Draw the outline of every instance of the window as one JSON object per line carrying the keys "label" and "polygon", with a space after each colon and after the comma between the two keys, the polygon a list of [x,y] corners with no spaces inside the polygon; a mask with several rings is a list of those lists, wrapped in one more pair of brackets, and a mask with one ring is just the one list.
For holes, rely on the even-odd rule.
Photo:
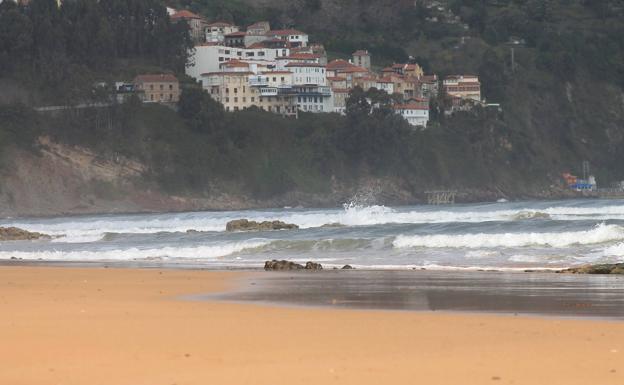
{"label": "window", "polygon": [[283,77],[281,77],[281,82],[284,82],[285,80],[285,78]]}
{"label": "window", "polygon": [[247,92],[246,91],[246,87],[244,85],[243,87],[243,93]]}
{"label": "window", "polygon": [[153,90],[154,88],[153,84],[150,85],[150,90]]}
{"label": "window", "polygon": [[227,88],[225,90],[227,95],[228,92],[229,94],[229,88]]}
{"label": "window", "polygon": [[223,57],[219,57],[218,61],[219,59],[219,62],[223,62],[224,60],[224,58]]}
{"label": "window", "polygon": [[236,88],[234,88],[234,93],[237,93],[238,91],[238,89]]}
{"label": "window", "polygon": [[171,83],[169,86],[169,90],[173,90],[173,86]]}
{"label": "window", "polygon": [[276,77],[274,77],[272,78],[273,82],[276,82]]}
{"label": "window", "polygon": [[160,90],[164,90],[164,85],[162,84],[160,84]]}
{"label": "window", "polygon": [[150,100],[153,101],[154,99],[154,95],[152,95],[154,94],[150,95]]}
{"label": "window", "polygon": [[263,102],[263,98],[261,96],[259,99],[259,102],[263,103],[261,102]]}
{"label": "window", "polygon": [[238,97],[234,97],[234,102],[237,103],[238,101]]}
{"label": "window", "polygon": [[243,97],[242,100],[244,102],[246,102],[246,97]]}
{"label": "window", "polygon": [[227,97],[225,99],[227,104],[228,102],[229,104],[229,97]]}
{"label": "window", "polygon": [[255,97],[251,97],[251,101],[252,103],[255,102]]}
{"label": "window", "polygon": [[258,56],[265,56],[265,52],[261,51],[259,53],[258,51]]}
{"label": "window", "polygon": [[173,94],[169,94],[169,100],[173,100]]}
{"label": "window", "polygon": [[238,107],[234,107],[234,111],[239,111],[239,108]]}
{"label": "window", "polygon": [[229,50],[225,50],[225,54],[228,54],[229,55],[231,51]]}

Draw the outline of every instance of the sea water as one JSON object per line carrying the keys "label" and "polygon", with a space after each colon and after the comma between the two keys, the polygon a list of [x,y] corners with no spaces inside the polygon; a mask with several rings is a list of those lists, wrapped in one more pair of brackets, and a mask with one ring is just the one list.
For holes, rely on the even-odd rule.
{"label": "sea water", "polygon": [[[123,262],[141,265],[219,268],[260,268],[266,259],[286,259],[300,262],[315,261],[327,267],[340,267],[346,264],[363,269],[456,269],[465,270],[496,269],[500,270],[555,269],[591,263],[607,263],[624,262],[624,200],[568,200],[543,202],[508,202],[443,206],[416,206],[402,207],[346,205],[336,209],[282,209],[218,212],[78,216],[47,218],[24,218],[0,220],[0,226],[14,226],[51,235],[53,240],[6,242],[0,243],[0,261],[15,258],[37,261],[90,262]],[[297,224],[300,230],[257,232],[226,232],[226,222],[242,218],[259,221],[276,220]]]}

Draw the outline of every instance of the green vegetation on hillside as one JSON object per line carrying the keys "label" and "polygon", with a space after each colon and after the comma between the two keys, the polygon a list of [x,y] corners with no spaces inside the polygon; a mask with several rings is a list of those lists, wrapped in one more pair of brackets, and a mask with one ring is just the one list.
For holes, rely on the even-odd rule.
{"label": "green vegetation on hillside", "polygon": [[83,101],[91,96],[94,81],[116,80],[113,75],[132,76],[139,70],[166,70],[183,72],[191,44],[186,23],[171,23],[162,2],[157,0],[111,0],[103,1],[83,0],[67,1],[59,8],[55,0],[33,0],[26,6],[18,6],[9,0],[0,3],[0,77],[9,78],[19,81],[21,85],[42,96],[44,101],[61,102]]}
{"label": "green vegetation on hillside", "polygon": [[[175,7],[187,7],[214,20],[225,19],[244,25],[266,18],[275,27],[295,27],[310,33],[314,41],[325,43],[332,55],[348,56],[356,48],[370,48],[376,66],[413,57],[429,70],[442,76],[452,73],[477,73],[480,77],[485,98],[490,102],[501,103],[502,113],[493,108],[480,108],[446,117],[437,107],[445,100],[432,100],[434,119],[427,130],[416,130],[391,112],[382,93],[353,91],[347,115],[302,113],[297,121],[254,109],[229,114],[199,89],[186,85],[178,111],[155,105],[142,105],[136,100],[106,108],[66,111],[51,115],[36,114],[26,106],[0,106],[0,147],[15,143],[32,148],[36,136],[44,133],[64,143],[86,146],[111,159],[119,154],[142,161],[149,168],[147,179],[170,192],[209,195],[217,191],[248,195],[265,199],[296,191],[329,195],[336,183],[354,187],[371,178],[394,180],[415,195],[429,188],[445,187],[463,190],[502,191],[510,195],[537,195],[557,184],[563,171],[579,172],[581,161],[589,160],[601,186],[624,178],[624,38],[624,8],[619,1],[551,0],[449,0],[441,10],[427,7],[427,1],[310,0],[181,0],[165,2]],[[189,43],[185,24],[172,25],[164,15],[163,3],[155,0],[108,1],[78,0],[56,10],[49,0],[33,0],[31,8],[18,8],[5,2],[0,7],[0,79],[38,87],[42,93],[59,100],[83,97],[92,81],[144,69],[180,71],[182,55]],[[366,97],[381,104],[372,115]],[[512,41],[522,43],[515,45],[515,68],[511,64]]]}

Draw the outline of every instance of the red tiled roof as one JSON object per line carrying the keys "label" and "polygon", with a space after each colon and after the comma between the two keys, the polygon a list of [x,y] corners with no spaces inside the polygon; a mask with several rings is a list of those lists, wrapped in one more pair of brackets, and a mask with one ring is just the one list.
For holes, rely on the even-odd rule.
{"label": "red tiled roof", "polygon": [[240,68],[249,67],[249,63],[245,63],[236,61],[229,61],[222,64],[221,64],[222,66],[233,67],[238,67]]}
{"label": "red tiled roof", "polygon": [[419,104],[415,103],[408,103],[406,104],[401,104],[393,106],[395,110],[429,110],[429,106],[423,106]]}
{"label": "red tiled roof", "polygon": [[291,53],[289,56],[280,58],[281,59],[300,59],[304,60],[309,59],[318,59],[322,56],[318,54],[308,53]]}
{"label": "red tiled roof", "polygon": [[198,15],[187,10],[182,10],[177,12],[169,18],[173,19],[201,19],[202,17]]}
{"label": "red tiled roof", "polygon": [[355,67],[355,65],[345,60],[339,59],[331,61],[327,65],[327,69],[329,70],[333,70],[342,69],[350,67]]}
{"label": "red tiled roof", "polygon": [[351,66],[353,67],[348,67],[341,70],[341,72],[348,73],[366,73],[370,72],[366,69],[362,67],[356,66]]}
{"label": "red tiled roof", "polygon": [[222,21],[218,21],[216,22],[215,22],[208,24],[208,27],[229,27],[233,26],[233,24],[226,22]]}
{"label": "red tiled roof", "polygon": [[250,71],[241,71],[239,72],[214,72],[202,73],[201,76],[210,76],[214,75],[225,76],[244,76],[253,75],[254,73]]}
{"label": "red tiled roof", "polygon": [[346,78],[340,77],[327,77],[327,80],[334,81],[346,81]]}
{"label": "red tiled roof", "polygon": [[243,37],[247,34],[245,32],[239,31],[240,32],[235,32],[228,34],[225,35],[225,37]]}
{"label": "red tiled roof", "polygon": [[266,46],[265,42],[256,42],[247,47],[249,49],[254,49],[267,48],[267,44]]}
{"label": "red tiled roof", "polygon": [[291,62],[286,65],[286,67],[321,67],[325,68],[325,66],[321,64],[317,63],[309,63],[295,62]]}
{"label": "red tiled roof", "polygon": [[135,76],[134,83],[145,82],[153,83],[162,82],[178,82],[178,79],[174,75],[170,74],[143,74]]}
{"label": "red tiled roof", "polygon": [[304,32],[293,29],[284,29],[282,30],[272,30],[267,32],[267,35],[274,36],[298,35],[308,35]]}

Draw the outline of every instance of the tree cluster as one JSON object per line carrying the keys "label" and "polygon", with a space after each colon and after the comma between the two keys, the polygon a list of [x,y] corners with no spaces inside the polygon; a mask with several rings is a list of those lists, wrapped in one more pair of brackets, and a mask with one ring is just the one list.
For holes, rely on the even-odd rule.
{"label": "tree cluster", "polygon": [[188,51],[192,46],[186,23],[171,23],[163,3],[157,0],[84,0],[64,1],[59,8],[55,0],[32,0],[26,5],[17,5],[9,0],[0,3],[0,75],[17,77],[37,83],[43,88],[54,89],[57,94],[73,94],[81,90],[89,75],[109,72],[122,60],[133,59],[146,64],[183,72],[188,56]]}

